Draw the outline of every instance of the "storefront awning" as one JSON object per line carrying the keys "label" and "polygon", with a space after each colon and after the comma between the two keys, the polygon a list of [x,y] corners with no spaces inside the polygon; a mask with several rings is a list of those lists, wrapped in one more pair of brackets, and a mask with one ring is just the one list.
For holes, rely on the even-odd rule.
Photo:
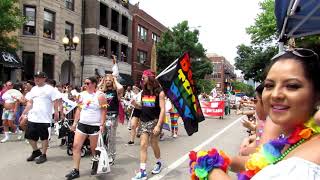
{"label": "storefront awning", "polygon": [[11,53],[2,51],[1,53],[0,51],[0,64],[1,64],[6,67],[16,68],[20,68],[23,67],[23,64],[16,54],[17,53]]}

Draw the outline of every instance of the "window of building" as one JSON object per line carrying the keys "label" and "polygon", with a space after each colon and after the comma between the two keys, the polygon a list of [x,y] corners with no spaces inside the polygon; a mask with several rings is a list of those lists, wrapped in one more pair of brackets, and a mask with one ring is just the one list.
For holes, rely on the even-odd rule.
{"label": "window of building", "polygon": [[74,0],[65,0],[65,5],[67,9],[74,11]]}
{"label": "window of building", "polygon": [[126,36],[128,36],[128,18],[126,16],[122,15],[122,32],[121,33]]}
{"label": "window of building", "polygon": [[119,50],[119,42],[112,40],[111,41],[111,57],[113,55],[117,56],[117,60],[119,60],[119,52],[118,54]]}
{"label": "window of building", "polygon": [[69,39],[73,38],[74,34],[74,25],[72,23],[68,22],[66,22],[65,27],[65,36],[69,38]]}
{"label": "window of building", "polygon": [[100,56],[104,56],[107,57],[108,42],[107,39],[101,36],[99,38],[99,54]]}
{"label": "window of building", "polygon": [[160,36],[156,35],[158,34],[152,33],[152,40],[157,43],[160,41]]}
{"label": "window of building", "polygon": [[43,33],[43,37],[47,38],[54,39],[55,31],[55,13],[54,13],[50,11],[45,9],[44,12],[44,22]]}
{"label": "window of building", "polygon": [[54,79],[54,55],[47,54],[43,54],[43,61],[42,68],[44,73],[45,71],[49,79]]}
{"label": "window of building", "polygon": [[23,70],[23,74],[22,79],[24,80],[28,80],[33,79],[34,72],[35,60],[35,52],[29,52],[23,51],[22,54]]}
{"label": "window of building", "polygon": [[23,27],[23,34],[26,35],[35,35],[36,33],[36,9],[35,7],[25,6],[24,7],[24,16],[25,16],[27,21],[26,22]]}
{"label": "window of building", "polygon": [[108,27],[108,7],[102,3],[100,3],[100,25],[105,26],[103,27]]}
{"label": "window of building", "polygon": [[111,29],[117,32],[118,32],[119,28],[119,13],[115,10],[112,9],[111,14]]}
{"label": "window of building", "polygon": [[142,64],[146,63],[147,59],[147,52],[140,50],[138,50],[137,53],[137,61]]}
{"label": "window of building", "polygon": [[143,41],[147,41],[147,29],[142,26],[138,25],[138,35],[139,39]]}
{"label": "window of building", "polygon": [[120,61],[124,62],[128,62],[128,46],[124,44],[121,44],[121,56]]}

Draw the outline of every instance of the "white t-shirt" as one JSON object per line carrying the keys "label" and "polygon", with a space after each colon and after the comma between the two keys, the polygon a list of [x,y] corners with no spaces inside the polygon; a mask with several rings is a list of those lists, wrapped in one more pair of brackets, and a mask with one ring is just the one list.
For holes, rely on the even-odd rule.
{"label": "white t-shirt", "polygon": [[86,91],[84,91],[80,93],[79,102],[80,108],[81,106],[80,118],[79,122],[87,125],[98,126],[100,125],[101,117],[101,109],[100,104],[98,98],[102,93],[103,92],[98,91],[94,93],[90,94]]}
{"label": "white t-shirt", "polygon": [[57,99],[61,98],[60,94],[57,94],[57,92],[52,86],[45,84],[45,85],[41,87],[37,86],[34,86],[29,93],[26,94],[26,98],[27,100],[31,100],[33,101],[33,105],[31,110],[29,111],[28,116],[28,121],[36,123],[51,123],[52,115],[53,101]]}

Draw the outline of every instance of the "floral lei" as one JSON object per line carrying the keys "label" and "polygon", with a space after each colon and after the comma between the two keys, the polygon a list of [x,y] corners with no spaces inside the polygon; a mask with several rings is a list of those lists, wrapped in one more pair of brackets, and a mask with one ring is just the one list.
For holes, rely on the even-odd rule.
{"label": "floral lei", "polygon": [[230,165],[231,161],[229,157],[222,151],[218,151],[214,148],[213,148],[209,151],[200,151],[196,153],[195,151],[191,151],[189,154],[190,161],[189,165],[190,167],[191,179],[194,180],[207,180],[210,171],[215,168],[220,168],[226,172],[229,165]]}
{"label": "floral lei", "polygon": [[[297,126],[290,136],[284,138],[284,135],[280,135],[278,139],[272,140],[262,145],[258,148],[257,152],[252,154],[248,160],[245,165],[246,170],[238,174],[238,180],[249,180],[262,169],[267,166],[271,164],[275,164],[280,161],[284,158],[294,149],[300,145],[304,142],[312,137],[312,135],[320,133],[320,127],[315,124],[314,118],[310,118],[304,125]],[[284,152],[282,151],[287,144],[290,147]]]}
{"label": "floral lei", "polygon": [[[252,154],[249,159],[245,164],[246,170],[238,174],[238,180],[248,180],[250,179],[263,168],[271,164],[275,164],[283,159],[287,154],[300,145],[305,141],[311,138],[312,135],[320,133],[320,127],[314,122],[314,118],[310,118],[304,125],[297,126],[291,135],[287,137],[280,135],[279,139],[272,140],[260,146],[259,147],[257,152]],[[200,151],[197,153],[193,151],[189,152],[190,164],[189,162],[191,177],[192,180],[207,180],[209,175],[210,171],[215,168],[219,168],[226,172],[229,165],[231,163],[230,158],[227,157],[223,151],[218,152],[214,148],[209,151]],[[282,151],[287,144],[289,147],[286,151],[282,153]]]}

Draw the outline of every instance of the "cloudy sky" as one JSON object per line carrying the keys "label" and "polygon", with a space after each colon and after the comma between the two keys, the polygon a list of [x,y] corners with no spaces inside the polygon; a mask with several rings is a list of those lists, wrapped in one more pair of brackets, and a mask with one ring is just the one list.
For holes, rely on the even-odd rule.
{"label": "cloudy sky", "polygon": [[225,57],[233,64],[236,56],[236,46],[242,43],[249,44],[249,36],[245,33],[245,28],[253,24],[256,17],[260,10],[258,4],[259,0],[183,0],[130,0],[130,3],[134,4],[139,1],[139,7],[167,27],[172,27],[184,20],[188,20],[189,23],[189,27],[199,27],[200,35],[200,41],[204,46],[208,53],[216,53]]}

